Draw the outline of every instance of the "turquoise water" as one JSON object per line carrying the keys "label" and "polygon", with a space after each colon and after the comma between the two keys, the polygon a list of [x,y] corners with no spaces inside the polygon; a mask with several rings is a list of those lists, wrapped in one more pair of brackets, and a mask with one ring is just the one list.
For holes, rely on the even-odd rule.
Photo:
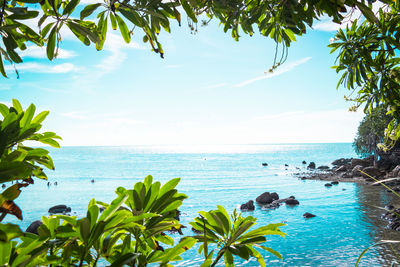
{"label": "turquoise water", "polygon": [[[186,225],[196,216],[198,211],[213,209],[218,205],[223,205],[229,212],[266,191],[276,191],[281,198],[293,195],[300,201],[300,205],[293,208],[282,206],[275,210],[263,210],[257,207],[255,211],[245,213],[257,217],[259,225],[282,222],[288,224],[281,229],[289,235],[285,238],[273,237],[266,244],[279,252],[285,257],[282,261],[264,252],[269,266],[353,266],[359,254],[368,246],[380,239],[398,237],[397,233],[382,228],[383,222],[380,218],[380,211],[369,205],[383,206],[393,201],[387,191],[374,187],[368,187],[351,183],[342,183],[327,189],[322,181],[302,181],[292,176],[299,168],[304,169],[303,160],[316,162],[317,166],[327,164],[340,157],[356,157],[350,144],[284,144],[279,145],[191,146],[89,147],[68,147],[50,150],[56,166],[56,171],[48,172],[50,182],[58,181],[58,186],[47,186],[45,181],[39,181],[24,190],[17,202],[23,211],[24,220],[20,224],[24,229],[33,221],[46,214],[49,207],[59,204],[65,204],[71,207],[74,214],[79,216],[85,214],[88,201],[92,198],[106,202],[113,200],[115,187],[123,186],[129,188],[149,174],[153,175],[154,179],[163,182],[175,177],[183,178],[177,189],[189,196],[182,206],[181,222]],[[387,266],[393,259],[383,248],[367,254],[363,259],[362,266]],[[201,261],[196,250],[186,252],[181,266],[198,266]],[[256,261],[240,262],[239,266],[258,266]],[[301,215],[306,212],[317,214],[316,218],[304,219]],[[184,232],[187,236],[192,234],[189,226]],[[261,162],[267,162],[270,166],[262,167]],[[178,240],[180,235],[174,235]],[[8,220],[15,222],[8,216]],[[284,163],[290,166],[285,168]]]}

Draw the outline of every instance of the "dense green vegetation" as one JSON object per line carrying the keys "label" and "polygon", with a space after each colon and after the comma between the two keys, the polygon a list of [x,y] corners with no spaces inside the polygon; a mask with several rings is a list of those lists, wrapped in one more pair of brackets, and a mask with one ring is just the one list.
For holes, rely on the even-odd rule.
{"label": "dense green vegetation", "polygon": [[[204,254],[204,262],[201,266],[214,266],[224,257],[226,266],[234,266],[233,254],[246,260],[254,256],[262,267],[266,265],[258,249],[267,251],[282,259],[279,253],[264,245],[267,235],[286,235],[278,228],[285,224],[271,224],[250,230],[256,223],[256,217],[243,217],[235,211],[230,217],[223,207],[208,212],[202,211],[191,225],[201,234],[190,237],[183,237],[176,245],[172,238],[167,235],[168,231],[179,230],[182,226],[177,218],[178,210],[186,196],[175,189],[181,179],[173,179],[161,186],[160,182],[153,182],[152,176],[147,176],[144,181],[136,183],[132,189],[116,188],[117,197],[109,204],[97,201],[93,199],[89,202],[86,217],[80,218],[64,215],[55,215],[42,218],[43,223],[37,230],[37,234],[23,232],[18,225],[0,223],[0,266],[7,266],[95,266],[106,261],[112,266],[145,266],[151,263],[158,263],[162,266],[172,266],[168,263],[181,260],[180,255],[197,243],[201,243],[199,254]],[[15,216],[22,221],[22,212],[15,202],[21,192],[21,188],[26,187],[33,183],[33,178],[47,179],[42,167],[54,170],[54,164],[47,150],[40,148],[33,148],[23,145],[25,141],[35,141],[58,147],[57,140],[61,138],[52,132],[38,133],[49,111],[44,111],[35,116],[35,107],[32,103],[25,111],[15,98],[11,107],[0,103],[0,111],[2,118],[0,122],[0,183],[13,183],[0,194],[0,222],[9,214]]]}
{"label": "dense green vegetation", "polygon": [[363,157],[366,157],[372,155],[379,154],[378,144],[383,143],[385,138],[385,129],[392,119],[392,116],[388,115],[386,110],[382,109],[374,109],[369,113],[365,115],[358,128],[356,136],[354,140],[353,145],[356,153]]}

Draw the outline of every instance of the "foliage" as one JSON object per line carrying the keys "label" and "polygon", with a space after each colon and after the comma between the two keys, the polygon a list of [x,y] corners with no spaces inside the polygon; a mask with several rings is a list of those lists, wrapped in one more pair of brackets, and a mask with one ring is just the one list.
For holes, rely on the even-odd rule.
{"label": "foliage", "polygon": [[43,172],[43,168],[54,170],[54,165],[48,151],[42,148],[33,148],[23,145],[27,141],[33,141],[53,146],[54,147],[59,147],[58,142],[54,139],[62,139],[53,132],[38,133],[42,126],[41,124],[49,113],[48,111],[43,111],[35,116],[36,107],[32,104],[24,111],[18,100],[13,99],[13,104],[9,107],[0,103],[0,113],[2,117],[0,121],[0,183],[13,182],[20,179],[22,182],[11,185],[0,194],[0,203],[1,221],[6,214],[12,214],[22,221],[22,212],[18,206],[13,202],[20,195],[22,187],[26,187],[34,182],[33,177],[41,179],[47,179],[47,175]]}
{"label": "foliage", "polygon": [[353,144],[356,153],[364,157],[371,155],[377,152],[377,145],[384,142],[385,133],[385,129],[392,119],[392,116],[386,114],[386,110],[382,109],[375,109],[371,111],[373,112],[367,114],[360,123]]}
{"label": "foliage", "polygon": [[[279,235],[285,237],[284,233],[280,231],[279,227],[285,224],[270,224],[248,232],[250,228],[256,224],[256,218],[249,216],[245,218],[238,214],[235,210],[231,216],[232,220],[226,211],[222,206],[217,206],[218,210],[212,210],[208,212],[204,211],[200,212],[200,217],[195,218],[194,222],[190,223],[196,230],[203,233],[194,237],[199,241],[204,243],[199,247],[199,253],[204,253],[205,261],[202,266],[215,266],[224,255],[225,266],[234,266],[233,254],[248,261],[250,257],[255,257],[261,266],[266,266],[263,256],[255,248],[259,248],[269,252],[281,259],[283,258],[279,253],[268,247],[260,245],[266,241],[265,235]],[[209,252],[209,247],[210,243],[218,246]],[[217,257],[213,260],[214,251]]]}
{"label": "foliage", "polygon": [[[206,232],[205,236],[183,237],[177,244],[165,233],[181,226],[175,217],[182,202],[187,196],[178,192],[175,188],[179,182],[179,178],[173,179],[161,186],[160,182],[153,182],[152,177],[148,175],[143,182],[137,182],[131,190],[120,187],[116,190],[117,197],[109,205],[92,199],[89,203],[86,217],[80,218],[64,215],[54,215],[42,218],[43,223],[38,229],[38,235],[27,233],[22,233],[18,226],[9,224],[0,224],[0,231],[7,233],[6,238],[1,240],[0,245],[1,264],[12,266],[35,266],[39,265],[74,266],[95,266],[106,261],[112,266],[146,266],[151,263],[157,263],[161,266],[172,266],[168,263],[178,261],[182,259],[180,255],[192,247],[198,242],[204,243],[199,247],[207,249],[209,243],[221,244],[217,258],[225,255],[226,266],[233,266],[232,254],[247,259],[251,256],[256,257],[262,266],[266,266],[262,256],[253,246],[264,249],[280,257],[279,253],[262,245],[266,240],[265,235],[285,235],[278,229],[284,224],[272,224],[248,231],[255,223],[256,219],[250,216],[245,218],[235,212],[232,216],[232,224],[226,212],[222,207],[218,207],[218,211],[200,212],[207,218],[204,220]],[[218,260],[211,264],[210,259],[213,253],[206,253],[207,256],[203,266],[214,266]],[[199,217],[191,224],[198,230]],[[222,225],[217,225],[215,220],[222,220]],[[106,207],[104,211],[100,212],[100,206]],[[19,237],[20,241],[11,240]]]}
{"label": "foliage", "polygon": [[334,42],[330,46],[333,52],[338,50],[337,66],[334,67],[338,73],[343,73],[337,85],[343,85],[351,91],[350,95],[356,96],[346,98],[355,102],[354,110],[364,105],[364,110],[366,113],[370,112],[374,109],[382,106],[387,107],[392,119],[387,128],[385,139],[387,145],[384,149],[390,149],[394,146],[395,142],[400,136],[400,127],[398,123],[400,118],[400,70],[398,53],[400,46],[400,34],[398,27],[400,20],[400,2],[396,0],[387,3],[387,5],[380,8],[378,14],[371,12],[365,21],[361,23],[356,19],[351,26],[337,32]]}

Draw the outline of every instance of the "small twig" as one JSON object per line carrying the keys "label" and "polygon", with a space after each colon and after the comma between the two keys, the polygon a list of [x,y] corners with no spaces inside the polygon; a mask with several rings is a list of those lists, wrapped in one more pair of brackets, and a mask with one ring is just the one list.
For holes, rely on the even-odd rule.
{"label": "small twig", "polygon": [[0,222],[2,222],[2,221],[5,217],[7,214],[8,213],[3,212],[0,217]]}

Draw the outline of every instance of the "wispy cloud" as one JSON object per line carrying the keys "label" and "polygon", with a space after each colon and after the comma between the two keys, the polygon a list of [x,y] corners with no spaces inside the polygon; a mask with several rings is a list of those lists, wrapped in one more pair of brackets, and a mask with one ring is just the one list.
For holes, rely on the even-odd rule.
{"label": "wispy cloud", "polygon": [[290,63],[286,63],[284,64],[275,71],[271,73],[269,73],[269,72],[264,75],[253,78],[234,85],[233,87],[243,87],[258,81],[278,76],[290,71],[296,67],[300,65],[304,64],[309,61],[312,57],[307,57]]}
{"label": "wispy cloud", "polygon": [[[54,74],[61,73],[66,73],[75,71],[78,69],[74,64],[68,63],[49,65],[45,64],[33,63],[22,63],[24,64],[19,64],[17,67],[18,71],[27,71],[37,73],[50,73]],[[15,69],[11,66],[10,65],[6,66],[6,71],[11,71]]]}
{"label": "wispy cloud", "polygon": [[216,84],[209,85],[205,87],[203,88],[205,89],[214,89],[224,87],[228,85],[228,83],[218,83]]}

